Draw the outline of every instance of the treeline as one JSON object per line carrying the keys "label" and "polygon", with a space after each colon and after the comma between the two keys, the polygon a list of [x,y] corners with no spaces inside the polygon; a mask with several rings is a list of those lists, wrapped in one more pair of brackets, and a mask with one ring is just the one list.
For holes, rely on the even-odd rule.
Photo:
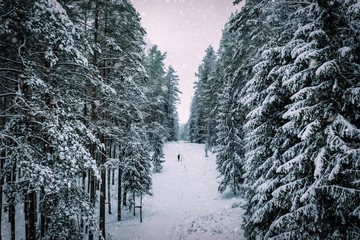
{"label": "treeline", "polygon": [[360,6],[358,0],[301,0],[297,1],[279,0],[274,1],[248,0],[240,11],[232,15],[224,29],[218,52],[209,47],[198,71],[195,95],[191,108],[191,116],[188,123],[191,141],[205,143],[207,148],[217,152],[217,164],[222,180],[219,187],[220,193],[229,187],[234,193],[239,189],[245,200],[243,226],[247,239],[360,239],[360,65]]}
{"label": "treeline", "polygon": [[[0,177],[0,219],[8,221],[10,239],[83,239],[106,238],[105,216],[113,211],[111,204],[111,196],[117,196],[117,219],[121,221],[121,211],[123,206],[133,205],[136,197],[151,193],[151,171],[159,172],[162,167],[164,141],[177,139],[178,121],[175,105],[178,100],[178,77],[174,69],[164,65],[165,54],[160,52],[156,46],[146,47],[144,39],[146,33],[140,24],[139,15],[128,0],[115,1],[103,0],[84,1],[70,0],[0,0]],[[119,186],[111,188],[117,182]],[[111,193],[109,189],[118,189]],[[26,223],[23,228],[20,223]]]}

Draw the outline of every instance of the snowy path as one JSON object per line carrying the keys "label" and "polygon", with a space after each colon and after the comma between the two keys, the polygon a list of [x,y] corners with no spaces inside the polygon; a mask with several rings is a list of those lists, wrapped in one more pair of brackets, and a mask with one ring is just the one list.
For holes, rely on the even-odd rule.
{"label": "snowy path", "polygon": [[[241,211],[237,204],[240,200],[234,197],[232,193],[226,193],[222,196],[217,192],[218,182],[214,156],[204,158],[204,146],[200,144],[182,143],[173,142],[165,145],[165,161],[163,164],[164,168],[162,172],[153,175],[153,196],[145,196],[143,202],[143,223],[139,223],[139,215],[135,216],[128,212],[124,214],[124,221],[119,223],[114,220],[109,219],[107,232],[111,235],[111,239],[116,240],[125,240],[139,239],[144,240],[217,239],[243,239],[241,227]],[[182,162],[177,162],[177,156],[179,152],[182,157]]]}

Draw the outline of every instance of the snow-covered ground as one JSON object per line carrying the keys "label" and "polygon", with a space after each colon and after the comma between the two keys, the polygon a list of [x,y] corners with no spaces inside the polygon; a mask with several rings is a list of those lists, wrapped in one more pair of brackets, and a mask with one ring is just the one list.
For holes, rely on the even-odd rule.
{"label": "snow-covered ground", "polygon": [[[133,216],[132,212],[125,210],[123,216],[123,221],[119,222],[116,221],[116,214],[107,215],[107,232],[112,240],[130,240],[134,239],[155,240],[189,240],[202,239],[206,240],[219,239],[234,239],[239,240],[244,239],[241,227],[241,210],[239,206],[240,199],[234,196],[233,193],[227,192],[222,195],[217,192],[218,183],[215,156],[210,154],[206,159],[203,145],[180,142],[172,142],[165,145],[165,159],[163,171],[153,175],[153,196],[145,196],[143,200],[143,223],[139,223],[139,213],[137,209],[137,216]],[[177,154],[181,155],[182,161],[177,162]],[[117,203],[113,201],[114,211]]]}
{"label": "snow-covered ground", "polygon": [[[106,214],[106,224],[107,240],[208,240],[219,239],[240,240],[244,239],[241,227],[241,215],[242,211],[239,206],[241,200],[228,191],[220,195],[217,190],[219,180],[215,162],[215,155],[209,154],[209,157],[205,158],[204,145],[181,142],[174,142],[165,144],[165,160],[162,172],[153,175],[153,196],[143,196],[143,223],[139,223],[139,209],[135,217],[128,209],[123,209],[122,221],[118,223],[116,214],[117,208],[117,201],[115,191],[111,202],[113,214]],[[24,224],[23,207],[21,203],[17,208],[17,218],[16,239],[24,239]],[[3,239],[10,239],[8,218],[4,214],[2,225]],[[181,155],[182,161],[177,161],[177,154]],[[117,184],[111,187],[115,190]]]}

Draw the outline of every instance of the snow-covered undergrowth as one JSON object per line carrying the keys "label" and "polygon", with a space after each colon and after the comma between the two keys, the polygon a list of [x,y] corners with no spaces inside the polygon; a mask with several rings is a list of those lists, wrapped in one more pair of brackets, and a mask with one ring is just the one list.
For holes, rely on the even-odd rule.
{"label": "snow-covered undergrowth", "polygon": [[[145,196],[143,200],[143,223],[139,223],[139,211],[135,217],[131,212],[126,210],[123,215],[123,221],[117,223],[115,214],[107,216],[107,231],[112,240],[125,240],[137,239],[152,240],[209,239],[243,239],[243,232],[241,228],[241,210],[239,206],[240,199],[229,192],[220,195],[217,190],[219,181],[215,161],[215,154],[205,158],[204,145],[181,142],[172,142],[165,145],[165,158],[164,167],[161,173],[153,174],[153,196]],[[181,160],[179,163],[176,156],[181,154]],[[111,205],[116,209],[116,201]]]}

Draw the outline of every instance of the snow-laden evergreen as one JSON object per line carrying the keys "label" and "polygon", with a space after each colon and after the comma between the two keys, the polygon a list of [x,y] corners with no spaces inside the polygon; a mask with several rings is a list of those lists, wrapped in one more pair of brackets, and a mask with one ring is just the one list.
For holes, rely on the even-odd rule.
{"label": "snow-laden evergreen", "polygon": [[[59,1],[53,0],[9,1],[0,1],[0,109],[0,152],[1,156],[0,211],[1,228],[10,239],[19,239],[18,235],[28,239],[81,239],[85,237],[90,239],[106,237],[105,208],[111,213],[111,197],[118,196],[117,218],[121,220],[121,207],[134,199],[133,195],[150,194],[152,185],[151,156],[161,161],[166,129],[175,141],[177,122],[175,104],[178,99],[177,77],[174,69],[169,69],[166,104],[152,105],[159,98],[164,99],[165,92],[151,90],[152,82],[147,82],[151,75],[151,70],[147,65],[144,38],[145,32],[140,23],[140,17],[129,1]],[[116,194],[111,191],[110,185],[115,178],[119,180]],[[163,58],[153,64],[153,68],[164,68]],[[158,112],[161,119],[151,119],[149,112]],[[151,132],[154,126],[156,134],[155,148]],[[167,106],[171,107],[168,115],[162,114]],[[156,90],[163,89],[164,75],[161,83]],[[2,214],[6,208],[9,214]],[[20,216],[19,209],[25,213]]]}
{"label": "snow-laden evergreen", "polygon": [[197,80],[195,83],[195,95],[191,105],[191,109],[189,121],[189,136],[191,142],[200,143],[206,143],[206,148],[209,148],[211,144],[210,141],[210,135],[214,128],[214,119],[213,115],[214,101],[216,97],[214,94],[212,87],[215,83],[213,78],[212,73],[214,69],[217,56],[212,46],[209,46],[205,51],[205,55],[203,59],[202,64],[200,65],[196,74]]}
{"label": "snow-laden evergreen", "polygon": [[[76,108],[80,101],[73,94],[78,94],[80,78],[76,75],[70,77],[69,72],[74,69],[80,74],[89,75],[86,58],[82,55],[78,40],[79,35],[73,31],[75,27],[62,6],[57,1],[30,1],[25,4],[12,1],[3,2],[0,15],[5,16],[8,24],[7,30],[1,33],[1,68],[2,78],[1,93],[10,93],[4,96],[2,103],[1,149],[2,153],[2,179],[5,183],[4,190],[7,196],[5,206],[10,210],[11,239],[15,238],[16,223],[15,218],[15,205],[23,203],[26,214],[26,223],[27,237],[34,240],[36,235],[48,238],[58,237],[62,240],[71,235],[80,237],[82,233],[80,225],[86,223],[91,224],[93,217],[93,210],[90,205],[89,197],[78,181],[80,174],[87,171],[92,172],[95,177],[99,175],[94,158],[91,155],[87,145],[99,143],[94,134],[88,126],[82,122]],[[40,202],[38,212],[36,202]],[[88,83],[90,87],[96,80]]]}
{"label": "snow-laden evergreen", "polygon": [[219,110],[219,117],[217,123],[221,125],[217,128],[217,139],[216,156],[217,168],[220,173],[221,181],[218,189],[222,194],[228,186],[230,187],[235,195],[238,189],[240,191],[240,187],[244,180],[244,157],[243,134],[242,129],[237,126],[242,121],[239,111],[236,98],[238,95],[231,92],[236,88],[233,88],[233,84],[227,82],[222,96],[223,99],[222,106]]}
{"label": "snow-laden evergreen", "polygon": [[217,120],[215,147],[218,151],[218,166],[223,179],[219,187],[220,191],[228,185],[235,158],[242,167],[235,171],[240,176],[244,176],[244,182],[240,188],[246,190],[242,193],[246,201],[244,221],[245,235],[250,239],[359,239],[359,165],[357,160],[359,151],[359,107],[358,99],[359,77],[358,70],[359,55],[358,22],[359,4],[355,1],[299,1],[290,3],[286,1],[267,1],[255,0],[246,2],[241,11],[233,15],[226,26],[222,39],[224,44],[229,37],[234,39],[232,44],[221,46],[214,69],[219,69],[227,62],[222,71],[214,70],[216,78],[212,86],[221,95],[216,101],[214,107]]}
{"label": "snow-laden evergreen", "polygon": [[145,84],[147,88],[145,91],[147,98],[147,105],[145,108],[147,112],[145,116],[145,122],[149,124],[147,129],[149,138],[150,146],[153,152],[152,159],[155,172],[160,172],[162,168],[161,164],[163,161],[163,147],[166,140],[173,139],[178,135],[173,132],[178,130],[177,116],[175,104],[178,100],[179,89],[178,88],[178,78],[174,69],[170,67],[166,70],[164,62],[166,54],[161,52],[155,44],[147,50],[145,61],[145,67],[147,71],[147,75],[145,77]]}
{"label": "snow-laden evergreen", "polygon": [[[145,32],[140,23],[140,17],[129,1],[68,1],[46,0],[14,1],[0,1],[0,172],[0,214],[2,234],[12,240],[21,236],[26,239],[58,239],[105,238],[113,205],[118,208],[112,219],[121,220],[123,206],[133,206],[152,193],[152,171],[167,175],[163,165],[165,156],[173,155],[173,161],[164,166],[181,166],[181,173],[187,176],[188,171],[200,171],[187,184],[202,183],[198,177],[207,175],[202,165],[194,165],[199,169],[188,169],[185,163],[192,153],[188,152],[171,153],[164,147],[167,140],[176,140],[178,128],[176,109],[179,91],[176,70],[163,64],[166,56],[154,45],[145,50]],[[245,199],[244,207],[243,228],[247,239],[360,239],[360,203],[359,173],[360,143],[360,66],[360,6],[357,0],[303,0],[295,1],[235,0],[234,3],[244,2],[244,7],[230,17],[225,27],[218,52],[209,46],[196,75],[195,94],[191,107],[191,115],[187,125],[190,141],[205,143],[205,155],[199,161],[215,159],[219,177],[218,191],[226,194],[228,188]],[[200,229],[194,220],[187,233]],[[188,205],[191,199],[181,199]],[[176,161],[179,153],[183,162]],[[214,219],[214,214],[204,216]]]}

